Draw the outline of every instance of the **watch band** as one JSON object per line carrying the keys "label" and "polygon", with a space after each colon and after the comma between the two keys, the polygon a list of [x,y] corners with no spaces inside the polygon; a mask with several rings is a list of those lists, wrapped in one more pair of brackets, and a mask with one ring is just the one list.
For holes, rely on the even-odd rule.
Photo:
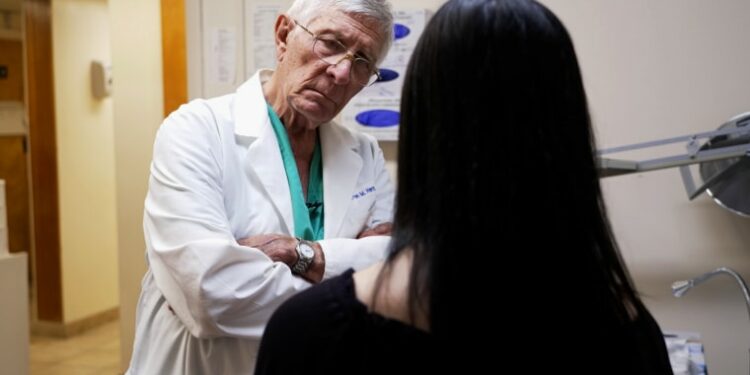
{"label": "watch band", "polygon": [[[295,248],[298,256],[297,262],[292,266],[292,272],[296,274],[304,274],[309,268],[314,258],[314,249],[310,242],[297,238],[297,244]],[[303,250],[301,246],[306,246],[309,250]]]}

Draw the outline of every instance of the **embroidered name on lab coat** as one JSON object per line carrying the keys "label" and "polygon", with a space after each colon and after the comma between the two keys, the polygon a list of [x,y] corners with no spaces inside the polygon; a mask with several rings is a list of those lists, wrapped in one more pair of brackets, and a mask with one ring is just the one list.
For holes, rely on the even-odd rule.
{"label": "embroidered name on lab coat", "polygon": [[374,186],[371,186],[357,193],[352,195],[352,200],[358,199],[362,197],[375,191],[376,190]]}

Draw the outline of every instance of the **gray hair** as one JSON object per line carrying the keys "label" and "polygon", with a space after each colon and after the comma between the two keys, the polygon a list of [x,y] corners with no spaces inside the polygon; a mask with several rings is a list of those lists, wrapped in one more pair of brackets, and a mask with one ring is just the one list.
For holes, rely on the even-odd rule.
{"label": "gray hair", "polygon": [[374,19],[381,27],[379,32],[386,37],[383,45],[376,62],[378,64],[383,61],[393,41],[393,17],[390,3],[386,0],[295,0],[291,7],[288,9],[287,14],[303,24],[307,24],[324,10],[334,9],[347,14],[362,16]]}

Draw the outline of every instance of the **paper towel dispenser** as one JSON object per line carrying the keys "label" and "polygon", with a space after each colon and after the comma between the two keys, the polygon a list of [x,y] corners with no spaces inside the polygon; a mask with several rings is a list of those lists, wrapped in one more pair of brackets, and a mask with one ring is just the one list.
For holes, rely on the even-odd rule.
{"label": "paper towel dispenser", "polygon": [[92,93],[95,98],[100,99],[110,96],[112,89],[112,72],[111,65],[98,61],[92,61],[91,66],[91,83]]}

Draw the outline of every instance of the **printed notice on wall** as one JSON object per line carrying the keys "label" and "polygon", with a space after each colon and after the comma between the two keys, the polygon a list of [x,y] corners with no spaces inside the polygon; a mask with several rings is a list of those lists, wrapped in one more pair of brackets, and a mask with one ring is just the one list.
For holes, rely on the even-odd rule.
{"label": "printed notice on wall", "polygon": [[430,15],[429,10],[395,10],[394,15],[394,41],[386,57],[379,67],[380,79],[370,86],[365,88],[352,99],[342,112],[342,121],[346,125],[374,136],[380,140],[397,140],[398,134],[400,97],[403,80],[409,60],[413,51]]}
{"label": "printed notice on wall", "polygon": [[283,13],[284,7],[276,2],[268,2],[252,4],[256,2],[250,0],[246,0],[244,8],[248,10],[246,14],[246,19],[251,20],[252,24],[247,29],[246,40],[251,41],[251,47],[247,51],[252,56],[246,56],[246,73],[248,77],[254,74],[256,70],[265,68],[274,69],[276,66],[276,55],[274,29],[276,20],[279,14]]}
{"label": "printed notice on wall", "polygon": [[213,28],[210,33],[211,59],[209,79],[210,77],[210,83],[219,84],[234,84],[236,80],[237,43],[236,33],[233,28]]}

